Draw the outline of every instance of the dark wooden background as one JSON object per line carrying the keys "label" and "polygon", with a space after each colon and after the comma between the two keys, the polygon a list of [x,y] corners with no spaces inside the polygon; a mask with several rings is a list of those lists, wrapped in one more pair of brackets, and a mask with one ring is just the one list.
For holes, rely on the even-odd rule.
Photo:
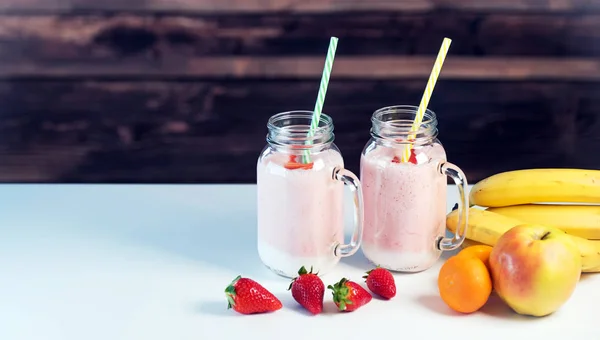
{"label": "dark wooden background", "polygon": [[462,167],[472,183],[499,171],[532,167],[569,167],[600,168],[600,0],[422,0],[396,1],[304,0],[0,0],[0,182],[89,182],[254,183],[257,156],[265,143],[266,121],[274,112],[313,108],[329,36],[341,38],[324,110],[335,118],[336,140],[350,169],[357,172],[360,153],[369,136],[370,114],[377,108],[397,104],[418,104],[442,38],[447,36],[454,40],[430,105],[439,117],[440,136],[451,161]]}

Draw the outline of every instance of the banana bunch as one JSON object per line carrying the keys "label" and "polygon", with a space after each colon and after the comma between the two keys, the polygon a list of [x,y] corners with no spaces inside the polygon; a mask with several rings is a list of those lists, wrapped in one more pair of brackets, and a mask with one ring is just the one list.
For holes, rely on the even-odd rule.
{"label": "banana bunch", "polygon": [[[600,272],[600,170],[570,169],[527,169],[500,173],[489,177],[475,184],[470,193],[470,204],[485,208],[485,210],[474,207],[470,207],[467,234],[467,245],[474,242],[493,245],[502,234],[517,225],[526,223],[550,226],[563,230],[575,241],[582,253],[582,272]],[[458,221],[458,214],[456,210],[447,215],[447,228],[454,232]]]}
{"label": "banana bunch", "polygon": [[587,203],[600,204],[600,170],[568,169],[528,169],[500,173],[489,177],[475,184],[470,193],[470,200],[472,205],[478,205],[484,207],[504,207],[524,204],[553,202],[558,203]]}
{"label": "banana bunch", "polygon": [[[525,223],[523,221],[475,207],[471,207],[468,211],[468,224],[466,234],[467,244],[484,244],[494,246],[499,238],[506,232],[512,228]],[[590,240],[575,236],[569,235],[579,248],[582,259],[582,272],[600,272],[600,240]],[[456,232],[458,221],[458,210],[454,210],[447,215],[446,222],[447,228],[452,232]]]}
{"label": "banana bunch", "polygon": [[513,206],[493,208],[487,208],[488,211],[493,212],[520,220],[526,223],[544,225],[559,228],[568,234],[592,240],[600,240],[600,205],[596,206],[590,205],[566,205],[544,204],[527,204]]}

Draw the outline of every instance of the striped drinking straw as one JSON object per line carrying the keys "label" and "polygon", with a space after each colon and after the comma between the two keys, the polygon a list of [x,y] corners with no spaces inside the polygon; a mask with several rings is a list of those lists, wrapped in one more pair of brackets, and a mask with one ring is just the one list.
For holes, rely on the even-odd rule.
{"label": "striped drinking straw", "polygon": [[[451,43],[451,39],[447,38],[444,38],[442,45],[439,51],[434,65],[417,111],[416,116],[410,131],[414,132],[418,131],[422,123],[422,121],[437,80],[441,71],[442,66],[445,59]],[[407,143],[401,156],[402,162],[407,162],[410,158],[410,153],[412,145],[413,144]],[[414,139],[416,135],[411,134],[408,140]]]}
{"label": "striped drinking straw", "polygon": [[[327,89],[330,76],[335,56],[338,41],[338,37],[331,37],[329,46],[326,58],[320,85],[313,113],[311,124],[307,136],[308,139],[307,144],[313,144],[311,139],[314,135],[315,131],[318,127]],[[303,157],[303,163],[310,163],[310,149],[305,149]]]}

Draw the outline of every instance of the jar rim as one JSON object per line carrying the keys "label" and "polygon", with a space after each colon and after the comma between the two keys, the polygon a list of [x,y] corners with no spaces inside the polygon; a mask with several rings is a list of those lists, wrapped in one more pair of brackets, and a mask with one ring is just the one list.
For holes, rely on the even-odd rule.
{"label": "jar rim", "polygon": [[[378,109],[373,113],[371,119],[372,123],[382,124],[390,128],[403,129],[412,127],[414,119],[403,119],[387,121],[382,119],[383,114],[396,113],[413,114],[415,117],[418,110],[418,106],[408,105],[393,105]],[[437,118],[435,113],[431,109],[426,109],[423,116],[418,132],[422,129],[426,130],[433,126],[437,126]]]}
{"label": "jar rim", "polygon": [[371,130],[371,135],[375,138],[389,140],[395,143],[401,143],[423,144],[431,142],[437,135],[437,119],[435,114],[431,109],[426,109],[420,124],[416,130],[412,130],[416,115],[419,107],[410,105],[395,105],[381,108],[375,111],[371,118],[372,125]]}
{"label": "jar rim", "polygon": [[318,127],[314,129],[313,133],[310,133],[310,129],[313,115],[313,111],[303,110],[297,110],[293,111],[287,111],[278,113],[270,117],[267,124],[268,129],[267,142],[273,145],[296,145],[298,149],[309,149],[329,144],[334,141],[333,126],[333,120],[329,115],[322,113],[319,118]]}
{"label": "jar rim", "polygon": [[[267,124],[268,130],[277,132],[278,134],[287,135],[302,133],[308,133],[312,121],[313,111],[303,110],[294,110],[290,111],[286,111],[278,113],[270,117]],[[320,114],[318,126],[314,131],[314,135],[329,134],[333,131],[333,119],[328,115],[324,113]],[[276,124],[287,119],[305,119],[307,120],[306,124],[295,124],[293,129],[288,126],[280,126]]]}

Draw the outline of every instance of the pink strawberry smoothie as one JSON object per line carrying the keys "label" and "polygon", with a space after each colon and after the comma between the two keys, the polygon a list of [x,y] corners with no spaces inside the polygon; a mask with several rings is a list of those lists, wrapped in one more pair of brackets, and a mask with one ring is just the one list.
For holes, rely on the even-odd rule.
{"label": "pink strawberry smoothie", "polygon": [[446,196],[446,177],[437,170],[438,163],[446,159],[445,151],[440,144],[433,144],[420,148],[415,148],[416,164],[393,161],[398,151],[392,148],[380,147],[374,149],[361,157],[361,177],[364,199],[364,231],[362,249],[365,256],[375,264],[393,271],[416,272],[427,269],[438,259],[440,252],[436,247],[436,238],[445,236]]}
{"label": "pink strawberry smoothie", "polygon": [[300,267],[304,266],[308,269],[312,266],[314,271],[324,274],[335,266],[340,259],[334,255],[334,247],[343,242],[344,229],[343,206],[343,183],[332,178],[333,171],[336,166],[343,167],[343,160],[340,154],[332,149],[311,155],[312,166],[294,162],[296,157],[281,153],[273,153],[264,157],[257,166],[258,210],[258,252],[263,263],[272,270],[282,276],[295,277]]}

